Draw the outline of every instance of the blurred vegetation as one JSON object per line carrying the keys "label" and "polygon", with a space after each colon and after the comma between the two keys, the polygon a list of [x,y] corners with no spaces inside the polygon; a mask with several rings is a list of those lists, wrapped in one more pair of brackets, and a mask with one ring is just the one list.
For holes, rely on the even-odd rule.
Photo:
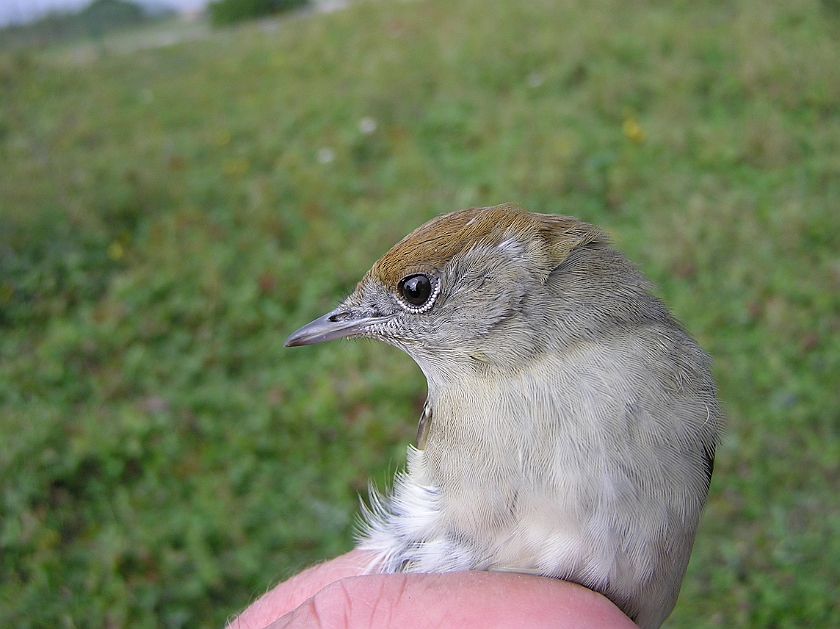
{"label": "blurred vegetation", "polygon": [[10,25],[0,28],[0,50],[11,50],[34,46],[45,46],[76,39],[89,38],[97,39],[110,32],[139,26],[168,16],[172,11],[161,9],[151,14],[141,6],[129,0],[94,0],[79,12],[52,12],[30,23]]}
{"label": "blurred vegetation", "polygon": [[308,0],[215,0],[208,5],[211,21],[217,25],[225,25],[247,20],[275,15],[308,4]]}
{"label": "blurred vegetation", "polygon": [[277,579],[351,547],[357,496],[371,476],[382,486],[404,460],[426,390],[421,374],[406,355],[374,342],[342,342],[294,350],[281,348],[286,334],[331,308],[392,243],[435,214],[472,205],[517,201],[533,211],[567,213],[602,225],[659,286],[662,295],[712,356],[731,424],[719,454],[711,495],[679,603],[667,627],[840,627],[840,18],[829,1],[714,2],[429,0],[422,2],[360,2],[343,11],[218,31],[205,39],[123,55],[75,56],[71,47],[0,54],[0,570],[0,608],[5,624],[18,627],[217,627]]}

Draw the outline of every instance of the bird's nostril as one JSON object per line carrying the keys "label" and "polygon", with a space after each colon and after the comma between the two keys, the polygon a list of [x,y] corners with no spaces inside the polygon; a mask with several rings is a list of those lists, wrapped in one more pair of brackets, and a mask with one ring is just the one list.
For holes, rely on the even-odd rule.
{"label": "bird's nostril", "polygon": [[329,321],[335,323],[344,321],[348,319],[352,318],[351,313],[344,311],[331,315],[328,319]]}

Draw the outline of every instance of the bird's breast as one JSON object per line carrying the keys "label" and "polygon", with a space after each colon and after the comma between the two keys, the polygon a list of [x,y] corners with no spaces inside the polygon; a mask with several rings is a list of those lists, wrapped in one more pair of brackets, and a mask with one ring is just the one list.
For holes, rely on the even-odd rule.
{"label": "bird's breast", "polygon": [[[574,570],[585,558],[587,571],[601,575],[610,571],[626,531],[657,542],[675,526],[669,504],[678,503],[690,522],[703,503],[694,498],[697,472],[674,457],[675,418],[667,407],[656,407],[658,396],[640,400],[631,365],[615,359],[606,361],[604,348],[593,345],[562,355],[544,355],[516,371],[437,382],[430,378],[430,398],[433,414],[423,455],[422,480],[440,492],[437,525],[444,534],[461,537],[490,557],[481,560],[507,568],[553,574],[559,565]],[[646,572],[641,553],[634,570]]]}

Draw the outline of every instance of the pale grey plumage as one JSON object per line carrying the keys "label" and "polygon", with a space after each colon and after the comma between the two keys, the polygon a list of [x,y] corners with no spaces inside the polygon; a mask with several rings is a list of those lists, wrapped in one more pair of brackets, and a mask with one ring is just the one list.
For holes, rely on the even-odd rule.
{"label": "pale grey plumage", "polygon": [[[648,281],[593,227],[570,218],[525,213],[509,205],[458,212],[434,219],[405,238],[379,260],[340,307],[292,335],[286,344],[299,345],[345,336],[375,337],[403,349],[418,363],[428,381],[428,398],[416,448],[410,448],[407,471],[398,475],[387,499],[373,492],[360,547],[377,552],[376,570],[423,572],[475,569],[525,572],[571,580],[605,594],[643,629],[658,628],[674,607],[710,481],[715,447],[722,424],[708,357],[650,292]],[[401,281],[421,275],[430,283],[405,297]]]}

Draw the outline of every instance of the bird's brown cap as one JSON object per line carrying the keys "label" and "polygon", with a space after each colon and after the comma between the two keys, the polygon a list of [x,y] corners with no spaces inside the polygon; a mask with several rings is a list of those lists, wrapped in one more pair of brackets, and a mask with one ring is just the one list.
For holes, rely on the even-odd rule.
{"label": "bird's brown cap", "polygon": [[566,216],[529,213],[510,203],[493,207],[471,208],[450,213],[432,219],[409,234],[377,261],[368,273],[370,277],[388,286],[393,286],[406,275],[426,267],[441,269],[447,265],[454,256],[465,253],[474,247],[519,246],[525,256],[547,275],[563,261],[575,247],[596,241],[607,242],[607,235],[594,226]]}

